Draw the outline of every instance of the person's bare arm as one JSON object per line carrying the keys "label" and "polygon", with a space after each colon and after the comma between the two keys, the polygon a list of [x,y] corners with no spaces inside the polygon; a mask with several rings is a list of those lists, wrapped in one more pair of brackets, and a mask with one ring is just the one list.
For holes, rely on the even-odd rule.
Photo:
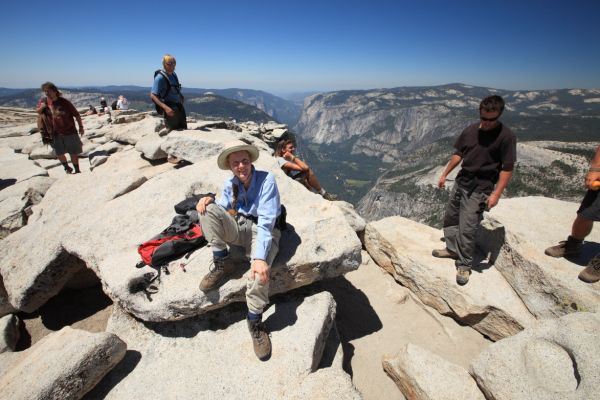
{"label": "person's bare arm", "polygon": [[166,104],[160,100],[160,98],[153,93],[151,93],[150,96],[154,103],[155,103],[164,110],[165,114],[170,117],[174,116],[174,111]]}
{"label": "person's bare arm", "polygon": [[443,172],[440,177],[438,183],[438,187],[441,188],[445,188],[445,182],[447,178],[447,175],[459,165],[463,158],[459,156],[455,154],[456,155],[452,155],[452,156]]}
{"label": "person's bare arm", "polygon": [[489,209],[490,209],[497,205],[502,194],[504,190],[508,184],[513,175],[513,171],[500,171],[499,178],[495,188],[491,195],[489,197],[487,203]]}
{"label": "person's bare arm", "polygon": [[600,146],[598,146],[595,156],[590,165],[590,168],[586,175],[585,180],[585,185],[588,189],[592,189],[592,184],[596,181],[600,181]]}

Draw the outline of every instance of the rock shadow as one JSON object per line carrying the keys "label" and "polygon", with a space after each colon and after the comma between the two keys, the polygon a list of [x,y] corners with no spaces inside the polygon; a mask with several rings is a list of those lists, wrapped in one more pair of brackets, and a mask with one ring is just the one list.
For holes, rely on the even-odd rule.
{"label": "rock shadow", "polygon": [[92,390],[82,397],[83,400],[104,399],[110,392],[117,385],[134,370],[141,360],[142,356],[140,352],[132,350],[127,350],[123,359],[110,371],[103,378]]}
{"label": "rock shadow", "polygon": [[351,364],[354,353],[354,346],[350,342],[378,331],[383,328],[382,322],[364,292],[357,288],[349,281],[345,277],[342,276],[316,282],[308,286],[302,287],[281,296],[301,296],[306,297],[324,291],[330,292],[333,296],[337,305],[335,323],[342,347],[343,351],[343,368],[351,377],[353,373]]}
{"label": "rock shadow", "polygon": [[286,229],[281,232],[281,237],[279,243],[279,251],[273,263],[274,266],[281,265],[285,265],[293,257],[302,241],[298,234],[297,234],[293,225],[286,223]]}
{"label": "rock shadow", "polygon": [[567,259],[572,262],[580,266],[586,266],[593,257],[600,254],[600,243],[591,241],[584,241],[581,247],[581,253],[576,257],[568,257]]}
{"label": "rock shadow", "polygon": [[10,186],[14,185],[17,181],[18,180],[14,178],[2,179],[0,177],[0,190],[2,190]]}

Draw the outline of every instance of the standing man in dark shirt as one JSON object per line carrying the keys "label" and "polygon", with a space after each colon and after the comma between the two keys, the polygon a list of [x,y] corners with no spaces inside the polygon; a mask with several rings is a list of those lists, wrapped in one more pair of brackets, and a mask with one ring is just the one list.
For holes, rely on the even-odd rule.
{"label": "standing man in dark shirt", "polygon": [[461,133],[454,145],[455,151],[439,179],[438,186],[444,189],[447,176],[462,160],[462,167],[457,176],[456,181],[447,206],[443,225],[446,248],[431,252],[434,257],[455,259],[457,269],[456,282],[462,286],[468,282],[471,271],[475,246],[475,235],[477,228],[483,217],[483,212],[496,206],[504,190],[510,181],[516,157],[516,137],[511,130],[498,121],[504,109],[504,100],[497,95],[484,98],[480,104],[480,122],[469,126]]}

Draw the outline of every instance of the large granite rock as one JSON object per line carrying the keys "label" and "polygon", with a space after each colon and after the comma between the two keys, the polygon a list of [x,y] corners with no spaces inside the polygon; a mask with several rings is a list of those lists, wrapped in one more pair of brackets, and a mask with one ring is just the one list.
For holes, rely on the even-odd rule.
{"label": "large granite rock", "polygon": [[407,399],[426,400],[465,399],[486,400],[474,380],[465,369],[413,344],[408,344],[400,353],[394,356],[386,356],[383,360],[383,368],[394,381]]}
{"label": "large granite rock", "polygon": [[4,353],[0,355],[0,399],[12,400],[17,399],[78,399],[91,389],[125,356],[126,344],[115,335],[110,333],[91,333],[66,327],[59,331],[46,336],[32,347],[22,352],[16,353]]}
{"label": "large granite rock", "polygon": [[6,148],[0,148],[0,176],[2,180],[8,180],[13,183],[20,182],[31,178],[35,176],[48,176],[48,172],[44,169],[38,166],[25,155],[16,153],[12,149]]}
{"label": "large granite rock", "polygon": [[39,203],[49,188],[55,181],[56,179],[45,176],[36,176],[8,187],[0,191],[0,238],[6,237],[9,234],[19,229],[26,224],[29,212],[29,207]]}
{"label": "large granite rock", "polygon": [[[134,145],[144,136],[149,133],[154,132],[157,120],[157,118],[147,116],[149,117],[144,118],[139,121],[132,122],[114,126],[112,128],[108,133],[108,137],[113,140],[122,143],[126,143]],[[126,116],[129,117],[136,117],[134,116]]]}
{"label": "large granite rock", "polygon": [[159,160],[167,158],[167,153],[161,149],[161,145],[166,140],[162,138],[156,133],[149,133],[137,142],[135,149],[144,155],[144,157],[150,160]]}
{"label": "large granite rock", "polygon": [[274,398],[297,399],[328,398],[359,399],[360,396],[341,367],[341,352],[323,356],[327,338],[334,327],[335,303],[330,293],[322,293],[311,297],[274,304],[265,314],[265,323],[270,330],[273,349],[269,360],[263,363],[255,357],[243,310],[217,312],[205,317],[167,323],[141,323],[116,308],[106,329],[127,341],[129,351],[124,360],[89,394],[88,399],[204,398]]}
{"label": "large granite rock", "polygon": [[497,342],[481,353],[471,366],[471,372],[488,399],[500,400],[575,399],[600,399],[600,360],[598,356],[600,349],[600,314],[579,312],[554,319],[544,321],[512,337]]}
{"label": "large granite rock", "polygon": [[577,277],[585,261],[600,252],[600,231],[596,228],[586,239],[583,249],[584,256],[574,262],[563,258],[557,259],[544,255],[544,249],[566,239],[569,233],[579,205],[563,201],[541,197],[526,197],[502,200],[486,217],[478,236],[478,245],[488,253],[494,261],[494,266],[505,278],[518,294],[533,314],[539,318],[551,318],[577,311],[600,311],[600,283],[588,284],[580,281]]}
{"label": "large granite rock", "polygon": [[493,340],[497,340],[514,334],[536,322],[534,318],[514,291],[498,271],[492,267],[474,271],[467,286],[458,286],[455,281],[455,268],[453,259],[437,259],[431,256],[431,250],[442,246],[440,231],[419,223],[400,217],[391,217],[367,224],[364,241],[367,250],[375,262],[393,276],[398,282],[407,287],[424,303],[434,308],[442,314],[451,316],[462,323],[469,325]]}
{"label": "large granite rock", "polygon": [[[173,205],[194,193],[220,193],[223,183],[230,173],[216,169],[216,149],[222,146],[214,137],[231,138],[232,134],[194,131],[196,141],[208,136],[205,154],[195,152],[196,164],[154,175],[153,171],[163,166],[152,167],[134,151],[123,151],[111,156],[107,164],[90,174],[81,174],[60,180],[52,186],[41,203],[35,207],[28,225],[5,239],[6,246],[0,249],[0,267],[10,302],[20,310],[33,311],[61,289],[68,279],[86,265],[98,275],[108,295],[123,308],[144,320],[159,321],[184,319],[238,301],[245,301],[244,269],[229,282],[216,291],[205,294],[198,289],[199,282],[209,269],[212,254],[208,248],[198,250],[189,258],[184,272],[178,261],[171,264],[156,281],[160,291],[152,296],[137,287],[145,273],[157,273],[149,267],[139,269],[133,268],[140,258],[135,248],[167,227],[174,214]],[[287,205],[289,229],[285,231],[281,240],[280,252],[272,268],[270,294],[285,292],[321,279],[337,276],[357,268],[360,263],[360,241],[338,208],[285,176],[269,153],[263,150],[256,168],[274,171],[282,198],[282,203]],[[169,134],[185,135],[192,132],[184,131]]]}

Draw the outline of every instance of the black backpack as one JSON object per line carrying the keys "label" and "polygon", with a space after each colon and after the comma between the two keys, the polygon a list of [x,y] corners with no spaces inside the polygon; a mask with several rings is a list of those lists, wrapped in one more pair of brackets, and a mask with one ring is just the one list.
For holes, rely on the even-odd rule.
{"label": "black backpack", "polygon": [[117,100],[116,100],[112,102],[111,105],[111,109],[113,110],[117,110]]}
{"label": "black backpack", "polygon": [[[161,97],[159,92],[159,97],[163,102],[170,92],[171,88],[173,87],[170,80],[168,76],[164,71],[159,69],[154,72],[154,80],[159,73],[165,78],[167,85],[167,89],[163,97]],[[179,82],[177,75],[173,71],[173,76],[175,79],[176,84],[174,87],[178,94],[182,104],[184,99],[181,93],[181,85]],[[154,103],[156,112],[161,115],[165,112],[158,104]]]}

